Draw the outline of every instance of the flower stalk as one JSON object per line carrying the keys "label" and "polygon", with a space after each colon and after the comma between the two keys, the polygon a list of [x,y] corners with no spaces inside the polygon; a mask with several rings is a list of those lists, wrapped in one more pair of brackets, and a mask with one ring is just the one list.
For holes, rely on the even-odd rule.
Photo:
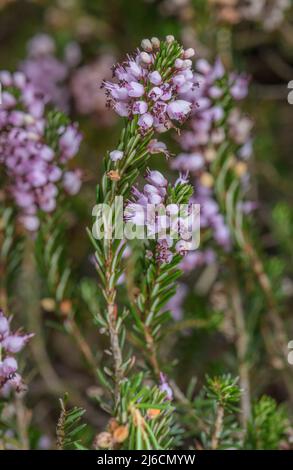
{"label": "flower stalk", "polygon": [[[181,95],[193,86],[193,75],[191,69],[191,61],[184,58],[184,49],[169,35],[162,43],[154,37],[152,41],[142,41],[142,47],[148,50],[139,51],[132,57],[128,57],[126,61],[114,67],[113,72],[115,82],[104,81],[103,85],[108,99],[108,105],[114,109],[118,115],[128,118],[128,122],[122,132],[117,148],[109,153],[105,158],[104,163],[105,170],[101,183],[97,188],[97,203],[112,205],[116,196],[128,197],[133,186],[138,176],[146,166],[152,154],[157,153],[166,153],[165,145],[153,138],[155,134],[165,132],[174,126],[174,121],[181,123],[187,118],[192,106],[190,102],[181,99]],[[121,337],[123,327],[117,303],[117,281],[122,272],[122,256],[125,249],[125,243],[118,240],[96,240],[89,234],[96,250],[96,265],[103,291],[106,307],[105,319],[101,321],[101,326],[106,327],[109,336],[113,361],[114,401],[117,408],[121,399],[120,392],[121,384],[125,376],[127,366],[123,359]],[[146,330],[148,349],[151,350],[152,362],[159,376],[159,368],[154,355],[155,353],[151,335]]]}

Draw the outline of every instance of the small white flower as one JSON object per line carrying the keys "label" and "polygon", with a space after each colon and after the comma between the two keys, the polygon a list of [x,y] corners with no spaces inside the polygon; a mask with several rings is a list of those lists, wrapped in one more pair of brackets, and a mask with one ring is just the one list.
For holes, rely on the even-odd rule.
{"label": "small white flower", "polygon": [[123,151],[118,150],[115,150],[111,151],[109,155],[111,160],[114,161],[114,162],[122,159],[124,155]]}

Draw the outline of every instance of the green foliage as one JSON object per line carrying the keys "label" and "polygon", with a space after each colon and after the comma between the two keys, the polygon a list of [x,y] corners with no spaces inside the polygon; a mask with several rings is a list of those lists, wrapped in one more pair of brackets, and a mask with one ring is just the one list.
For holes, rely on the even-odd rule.
{"label": "green foliage", "polygon": [[85,423],[81,423],[82,418],[85,412],[86,411],[78,407],[75,407],[71,409],[67,409],[66,405],[68,397],[65,395],[63,399],[60,399],[60,405],[61,409],[59,418],[56,429],[56,437],[57,441],[56,443],[58,450],[74,449],[78,449],[82,448],[80,441],[80,437],[82,436],[85,429],[86,425]]}
{"label": "green foliage", "polygon": [[205,388],[207,397],[210,401],[211,400],[224,408],[225,412],[233,412],[238,410],[238,406],[240,398],[241,392],[237,383],[239,378],[232,378],[230,374],[212,378],[208,377],[206,378],[207,384]]}
{"label": "green foliage", "polygon": [[239,403],[241,392],[237,384],[237,379],[233,379],[230,375],[225,375],[214,377],[206,376],[206,383],[199,391],[195,393],[197,382],[195,378],[191,380],[185,396],[181,391],[177,396],[178,400],[176,407],[179,417],[179,422],[185,427],[184,436],[185,440],[190,439],[196,443],[196,448],[203,449],[218,449],[241,448],[241,429],[239,423]]}
{"label": "green foliage", "polygon": [[1,279],[0,283],[7,292],[8,296],[10,296],[18,274],[23,259],[24,249],[24,237],[18,233],[15,224],[16,213],[12,207],[3,207],[0,207],[0,266],[1,272],[5,272],[5,276],[1,275]]}
{"label": "green foliage", "polygon": [[35,251],[38,268],[44,282],[44,294],[52,296],[59,304],[66,296],[70,296],[72,290],[69,285],[69,279],[71,274],[71,270],[68,264],[65,251],[64,226],[61,213],[57,213],[52,216],[49,216],[42,221],[41,226],[37,234],[35,245]]}
{"label": "green foliage", "polygon": [[[163,308],[176,292],[176,282],[182,273],[178,266],[182,258],[180,254],[175,254],[170,262],[166,263],[158,263],[157,257],[157,242],[152,240],[145,243],[138,260],[139,268],[137,277],[134,281],[138,293],[132,301],[130,310],[134,319],[134,332],[136,341],[147,357],[154,372],[158,377],[160,371],[158,362],[156,356],[156,350],[166,324],[170,318],[170,313]],[[179,184],[173,187],[171,185],[168,187],[167,204],[187,204],[193,192],[193,188],[188,184]]]}
{"label": "green foliage", "polygon": [[244,449],[267,450],[278,449],[280,445],[281,440],[285,435],[288,424],[287,418],[285,410],[282,406],[278,406],[274,399],[264,395],[260,400],[253,405],[251,418],[248,423],[246,437],[245,435]]}
{"label": "green foliage", "polygon": [[46,121],[45,138],[48,145],[56,151],[58,151],[58,141],[60,137],[60,132],[69,122],[69,118],[59,111],[55,109],[53,109],[47,112]]}
{"label": "green foliage", "polygon": [[174,408],[171,403],[167,400],[164,392],[160,391],[157,386],[150,387],[143,384],[144,375],[141,373],[125,381],[121,385],[121,393],[122,399],[118,411],[118,416],[121,423],[129,425],[129,436],[127,442],[124,443],[123,448],[129,450],[166,450],[172,447],[174,435],[180,431],[175,427],[173,416],[174,414]]}
{"label": "green foliage", "polygon": [[289,205],[284,202],[279,202],[274,208],[272,212],[272,220],[273,230],[279,242],[292,259],[293,255],[293,250],[291,241],[293,232],[293,212]]}

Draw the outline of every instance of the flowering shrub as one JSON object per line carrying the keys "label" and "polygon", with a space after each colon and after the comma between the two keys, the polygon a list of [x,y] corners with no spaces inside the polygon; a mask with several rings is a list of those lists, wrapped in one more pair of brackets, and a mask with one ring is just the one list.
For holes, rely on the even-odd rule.
{"label": "flowering shrub", "polygon": [[[132,190],[134,201],[126,205],[125,216],[137,226],[145,226],[148,236],[157,236],[158,240],[157,244],[155,257],[159,263],[168,263],[173,259],[172,249],[181,254],[187,253],[189,241],[185,235],[188,231],[188,224],[191,223],[190,217],[191,215],[190,210],[187,206],[185,213],[180,215],[180,207],[173,198],[182,192],[188,193],[192,189],[188,185],[186,180],[179,178],[174,188],[170,187],[167,181],[160,172],[147,170],[146,181],[149,183],[144,186],[143,192],[138,191],[134,186]],[[172,233],[177,236],[175,241]],[[180,240],[180,236],[185,237]]]}
{"label": "flowering shrub", "polygon": [[[247,161],[252,153],[251,131],[252,125],[251,119],[241,113],[237,106],[238,101],[244,99],[247,95],[248,77],[233,73],[227,74],[219,58],[214,65],[210,65],[206,60],[201,59],[196,62],[196,74],[195,79],[198,83],[198,87],[189,94],[189,99],[197,104],[191,117],[188,129],[182,132],[179,140],[182,151],[171,163],[171,167],[177,170],[189,172],[193,175],[196,189],[195,201],[201,205],[201,226],[203,230],[209,229],[216,243],[226,251],[231,249],[232,238],[220,208],[220,204],[215,193],[215,180],[212,170],[217,154],[223,151],[224,146],[228,147],[228,151],[234,154],[229,161],[229,167],[233,169],[237,177],[241,178],[242,185],[246,187],[248,182]],[[183,265],[183,269],[190,270],[192,266],[196,267],[208,262],[213,262],[215,258],[210,247],[205,251],[191,254]],[[241,211],[248,207],[241,204],[237,209]]]}
{"label": "flowering shrub", "polygon": [[49,115],[47,119],[45,112],[45,100],[21,72],[12,74],[3,70],[0,74],[1,82],[4,86],[2,93],[2,106],[0,112],[0,147],[1,153],[0,162],[4,170],[7,196],[12,198],[17,206],[20,214],[19,219],[28,230],[34,231],[39,227],[38,211],[51,212],[56,208],[56,201],[61,188],[69,194],[75,194],[79,191],[81,183],[81,175],[80,170],[70,170],[66,168],[67,162],[77,153],[81,139],[81,136],[76,126],[68,123],[52,123],[57,139],[56,144],[51,142],[52,138],[49,127],[51,125],[50,120],[54,121],[54,114]]}
{"label": "flowering shrub", "polygon": [[105,77],[111,77],[111,67],[115,61],[113,56],[105,54],[89,64],[79,67],[73,72],[70,83],[70,91],[71,91],[75,107],[81,115],[92,115],[99,125],[106,126],[112,125],[115,121],[114,116],[110,113],[105,113],[106,98],[102,90],[97,89],[97,83],[101,83]]}
{"label": "flowering shrub", "polygon": [[56,56],[56,45],[54,41],[49,35],[43,34],[39,34],[32,38],[28,44],[28,57],[21,63],[20,68],[29,80],[34,86],[37,91],[43,95],[45,100],[52,103],[63,111],[68,111],[70,98],[68,89],[65,85],[69,78],[71,67],[77,65],[80,59],[80,51],[78,45],[75,43],[68,44],[64,52],[65,60],[61,61]]}
{"label": "flowering shrub", "polygon": [[[185,50],[182,56],[180,47],[174,43],[174,38],[169,36],[164,47],[166,57],[163,58],[160,42],[155,38],[143,41],[142,45],[143,51],[138,53],[133,57],[129,57],[123,64],[114,67],[114,75],[118,83],[106,81],[103,85],[108,97],[108,104],[121,116],[133,117],[138,114],[138,123],[141,133],[145,134],[150,128],[160,133],[164,132],[174,125],[173,121],[184,122],[191,110],[191,102],[181,99],[184,94],[193,88],[193,74],[191,70],[192,63],[191,58],[195,54],[192,49]],[[175,58],[172,63],[169,58],[172,54]]]}

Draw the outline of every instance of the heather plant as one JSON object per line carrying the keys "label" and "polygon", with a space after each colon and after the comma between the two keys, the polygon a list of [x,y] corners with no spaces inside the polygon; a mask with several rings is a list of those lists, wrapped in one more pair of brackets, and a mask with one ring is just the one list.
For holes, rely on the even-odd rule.
{"label": "heather plant", "polygon": [[[269,355],[273,358],[277,354],[282,363],[283,379],[290,395],[292,391],[291,375],[287,363],[287,340],[284,326],[276,310],[277,304],[270,280],[256,245],[256,235],[252,230],[250,212],[258,206],[247,198],[250,183],[249,164],[253,151],[251,132],[253,122],[239,108],[238,102],[247,96],[248,77],[226,72],[219,58],[212,67],[206,60],[200,60],[196,63],[198,87],[190,93],[189,98],[197,101],[199,108],[195,108],[188,127],[180,136],[179,143],[183,151],[171,163],[172,168],[190,172],[193,177],[196,190],[195,200],[201,207],[202,249],[188,254],[181,264],[182,269],[190,276],[191,270],[200,269],[206,265],[217,263],[217,257],[221,258],[221,271],[218,276],[218,281],[222,282],[226,298],[225,309],[231,308],[232,329],[235,340],[239,367],[240,384],[245,392],[242,396],[242,409],[244,422],[248,419],[250,412],[250,364],[253,346],[249,343],[249,338],[253,333],[247,331],[249,323],[244,314],[244,294],[240,286],[243,276],[240,276],[238,263],[250,266],[264,298],[269,312],[261,321],[265,323],[263,337]],[[274,347],[270,339],[272,331],[278,332],[278,346]],[[219,285],[215,283],[216,279],[212,282],[211,291],[216,290]],[[258,291],[254,290],[251,295],[258,296]],[[235,263],[235,254],[238,253],[238,259]],[[213,250],[213,240],[216,245]],[[228,268],[225,272],[225,262]],[[182,295],[181,302],[185,299]]]}
{"label": "heather plant", "polygon": [[34,232],[39,226],[38,211],[45,213],[52,213],[56,207],[56,200],[61,188],[71,195],[79,192],[81,181],[80,171],[71,171],[66,168],[66,164],[76,153],[80,143],[81,137],[75,125],[68,124],[65,117],[62,121],[52,110],[46,118],[45,111],[46,99],[21,71],[14,74],[4,71],[1,72],[2,94],[1,119],[1,164],[4,170],[3,181],[7,199],[12,198],[19,214],[19,219],[26,229]]}
{"label": "heather plant", "polygon": [[26,385],[23,379],[21,370],[17,356],[35,334],[26,334],[20,329],[14,332],[11,328],[12,317],[7,317],[1,309],[0,314],[0,417],[0,421],[1,425],[0,430],[0,448],[4,449],[10,446],[10,448],[21,448],[24,443],[21,435],[20,428],[17,424],[20,414],[23,409],[22,398],[14,398],[15,394],[19,396],[23,395],[26,389]]}
{"label": "heather plant", "polygon": [[[129,121],[123,130],[117,149],[109,153],[105,160],[105,172],[101,184],[97,189],[97,203],[114,202],[114,196],[121,195],[127,198],[132,190],[135,202],[130,202],[126,209],[127,216],[134,224],[141,223],[136,217],[139,204],[143,212],[148,203],[158,204],[167,201],[171,204],[188,203],[192,188],[184,181],[179,181],[173,189],[161,173],[148,170],[147,177],[148,184],[144,187],[144,193],[140,193],[134,185],[139,174],[146,166],[152,153],[166,153],[165,145],[154,139],[155,132],[162,133],[174,126],[174,121],[182,123],[191,111],[192,103],[181,98],[181,94],[193,86],[190,57],[195,53],[190,50],[185,51],[172,36],[167,36],[166,40],[161,42],[156,38],[142,41],[143,50],[114,68],[114,76],[119,83],[105,82],[104,86],[109,98],[109,105],[113,106],[118,114],[128,117]],[[123,270],[121,261],[126,244],[123,240],[97,240],[90,235],[95,248],[96,266],[102,286],[105,303],[105,313],[97,317],[98,324],[109,337],[110,347],[108,353],[112,359],[111,369],[107,366],[99,373],[102,381],[109,389],[113,398],[112,404],[105,403],[103,407],[112,412],[116,425],[125,429],[121,443],[129,439],[129,448],[134,448],[136,441],[139,449],[161,448],[160,439],[155,430],[160,428],[168,418],[168,405],[162,405],[162,396],[159,392],[160,388],[160,369],[157,363],[153,333],[157,333],[162,323],[161,310],[169,298],[170,282],[177,278],[176,266],[185,250],[179,239],[174,247],[166,237],[145,248],[141,261],[149,259],[146,266],[147,271],[146,284],[137,287],[139,293],[137,300],[131,309],[131,313],[134,317],[138,336],[145,348],[148,359],[152,365],[157,380],[152,399],[139,392],[140,403],[136,404],[135,391],[142,379],[131,373],[135,360],[132,353],[123,357],[126,332],[125,326],[129,311],[125,308],[119,313],[117,302],[117,282]],[[161,411],[156,417],[158,425],[153,429],[145,423],[144,413],[148,413],[148,407]],[[125,386],[128,390],[125,394],[131,396],[132,405],[127,402],[123,392]],[[160,222],[155,221],[155,231],[160,231]],[[112,448],[111,442],[103,446]],[[164,394],[165,386],[163,382],[161,386]],[[96,439],[99,446],[101,436]],[[146,226],[150,222],[146,216]]]}

